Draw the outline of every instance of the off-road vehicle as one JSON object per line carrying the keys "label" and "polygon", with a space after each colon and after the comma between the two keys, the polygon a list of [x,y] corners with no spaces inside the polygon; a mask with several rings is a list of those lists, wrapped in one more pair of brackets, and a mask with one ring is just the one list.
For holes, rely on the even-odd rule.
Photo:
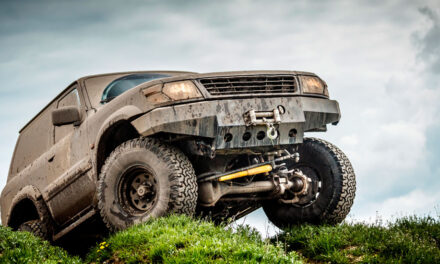
{"label": "off-road vehicle", "polygon": [[1,194],[1,209],[2,223],[16,229],[29,230],[45,238],[57,240],[94,215],[99,216],[111,232],[149,219],[173,213],[208,217],[216,221],[239,218],[261,207],[274,224],[281,228],[300,223],[338,223],[347,216],[355,195],[355,176],[349,160],[337,147],[321,139],[304,137],[305,132],[326,130],[326,124],[337,124],[340,118],[338,102],[329,99],[326,83],[313,73],[293,71],[254,71],[207,73],[156,71],[115,73],[83,77],[74,82],[54,99],[21,130],[13,156],[6,185]]}

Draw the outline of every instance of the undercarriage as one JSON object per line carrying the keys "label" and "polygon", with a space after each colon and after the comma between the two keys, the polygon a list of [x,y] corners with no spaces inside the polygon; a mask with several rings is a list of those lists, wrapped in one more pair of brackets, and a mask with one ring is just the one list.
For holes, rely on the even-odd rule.
{"label": "undercarriage", "polygon": [[[290,152],[286,149],[267,152],[257,155],[237,155],[233,157],[223,156],[209,162],[215,165],[209,172],[202,173],[197,176],[198,186],[198,209],[202,215],[208,215],[213,219],[223,219],[228,218],[237,219],[247,214],[260,207],[263,201],[273,200],[275,199],[284,204],[293,204],[309,202],[318,194],[318,190],[319,182],[314,182],[300,170],[293,167],[300,162],[300,156],[298,152]],[[224,172],[217,172],[214,170],[223,170],[228,169]],[[240,167],[247,162],[247,166]]]}

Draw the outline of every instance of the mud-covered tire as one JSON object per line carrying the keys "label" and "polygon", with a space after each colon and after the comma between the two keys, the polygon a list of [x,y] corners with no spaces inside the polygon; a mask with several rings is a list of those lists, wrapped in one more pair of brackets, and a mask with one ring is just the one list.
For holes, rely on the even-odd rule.
{"label": "mud-covered tire", "polygon": [[[117,147],[106,160],[100,174],[97,191],[99,211],[103,221],[112,232],[124,229],[131,225],[144,222],[151,218],[155,218],[174,213],[179,214],[194,215],[197,201],[197,184],[195,172],[188,158],[179,149],[151,138],[138,138],[124,143]],[[148,176],[142,179],[148,179],[147,185],[152,187],[145,193],[150,196],[146,200],[147,206],[144,212],[133,199],[130,188],[136,184],[137,179],[128,185],[127,190],[119,188],[126,183],[131,167],[143,169]]]}
{"label": "mud-covered tire", "polygon": [[300,155],[300,162],[292,167],[300,169],[308,176],[313,176],[314,180],[320,179],[321,183],[319,194],[313,201],[308,204],[300,205],[295,205],[284,204],[276,200],[270,201],[264,204],[263,208],[270,221],[281,228],[304,223],[319,224],[336,224],[342,222],[349,212],[355,197],[356,185],[355,174],[351,164],[347,157],[340,149],[328,142],[317,138],[305,138],[303,143],[299,146],[298,151]]}
{"label": "mud-covered tire", "polygon": [[26,231],[31,233],[34,234],[34,235],[44,239],[47,239],[48,235],[47,229],[46,227],[41,220],[31,220],[23,223],[18,227],[18,231]]}
{"label": "mud-covered tire", "polygon": [[[39,237],[46,240],[51,241],[53,235],[54,223],[48,208],[45,203],[42,199],[35,199],[25,194],[22,198],[30,199],[34,205],[38,215],[38,219],[29,219],[22,223],[17,226],[13,225],[12,227],[20,231],[26,231],[30,232]],[[20,213],[24,214],[27,212],[22,212]]]}

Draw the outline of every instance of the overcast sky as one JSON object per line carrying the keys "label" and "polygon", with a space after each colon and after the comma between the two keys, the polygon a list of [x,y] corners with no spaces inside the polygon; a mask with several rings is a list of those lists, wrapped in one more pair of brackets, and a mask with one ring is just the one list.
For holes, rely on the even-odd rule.
{"label": "overcast sky", "polygon": [[[351,158],[357,177],[357,194],[351,215],[352,219],[374,221],[377,214],[385,219],[404,214],[435,215],[440,214],[440,54],[440,4],[439,0],[413,1],[257,1],[20,1],[0,1],[0,158],[0,190],[5,184],[10,161],[19,129],[64,88],[76,78],[86,75],[107,72],[137,70],[179,70],[205,72],[218,71],[268,69],[302,70],[315,72],[328,82],[331,98],[339,101],[343,117],[338,126],[330,126],[328,132],[314,135],[329,140],[341,148]],[[256,226],[261,230],[268,226],[264,214],[260,211],[247,218],[247,222]]]}

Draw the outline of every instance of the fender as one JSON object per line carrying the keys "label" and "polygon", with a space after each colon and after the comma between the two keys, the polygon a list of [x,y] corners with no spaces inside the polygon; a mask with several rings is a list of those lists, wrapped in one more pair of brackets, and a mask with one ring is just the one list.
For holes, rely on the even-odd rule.
{"label": "fender", "polygon": [[133,105],[128,105],[119,109],[112,114],[107,118],[105,120],[98,131],[97,135],[95,139],[92,159],[93,161],[93,170],[98,178],[98,170],[97,165],[98,167],[97,161],[99,148],[99,144],[102,137],[106,131],[116,124],[122,121],[128,121],[133,118],[143,113],[141,109]]}
{"label": "fender", "polygon": [[16,205],[24,199],[28,199],[32,201],[37,209],[37,211],[39,211],[38,204],[38,200],[42,198],[42,195],[40,191],[35,186],[31,185],[27,185],[21,189],[17,193],[12,200],[11,205],[8,210],[4,220],[6,220],[5,222],[8,227],[9,225],[10,218],[12,211]]}

